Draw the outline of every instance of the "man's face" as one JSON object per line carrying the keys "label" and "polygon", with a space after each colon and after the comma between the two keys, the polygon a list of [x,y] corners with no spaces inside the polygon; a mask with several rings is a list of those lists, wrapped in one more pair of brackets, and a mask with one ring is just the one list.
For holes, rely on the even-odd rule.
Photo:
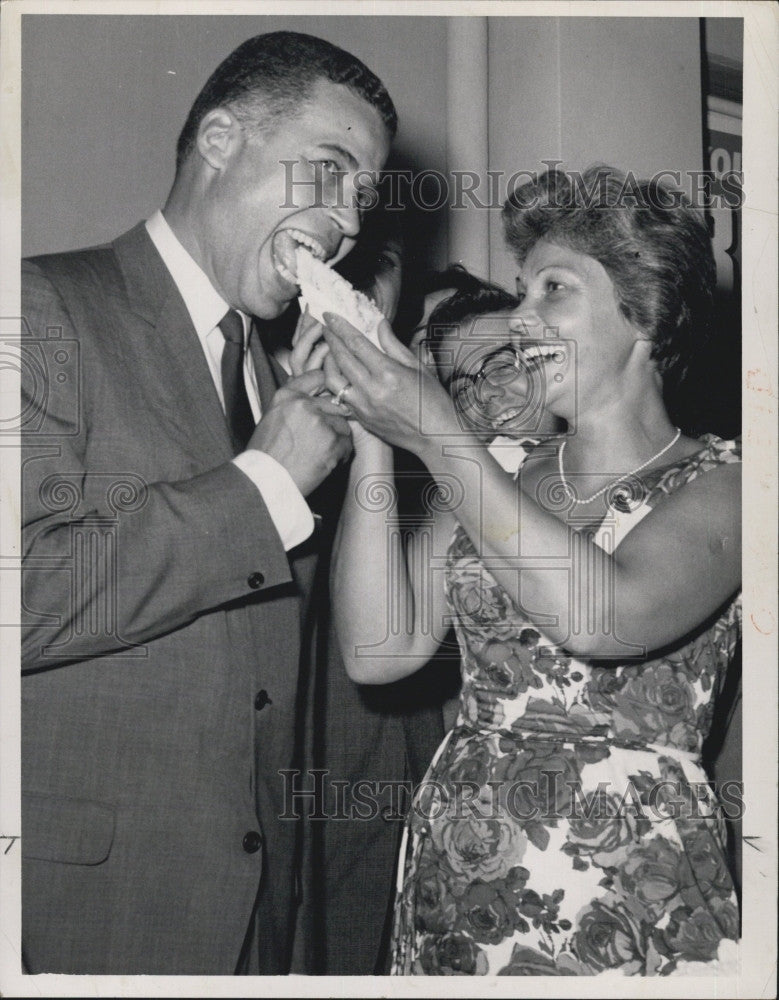
{"label": "man's face", "polygon": [[379,173],[389,151],[389,136],[377,109],[343,85],[318,80],[309,99],[294,119],[279,119],[265,136],[244,130],[235,122],[229,151],[210,179],[199,250],[200,262],[213,284],[231,306],[264,319],[276,318],[299,293],[294,280],[296,247],[303,243],[319,258],[333,263],[346,255],[355,243],[361,225],[358,187],[369,186],[369,174]]}

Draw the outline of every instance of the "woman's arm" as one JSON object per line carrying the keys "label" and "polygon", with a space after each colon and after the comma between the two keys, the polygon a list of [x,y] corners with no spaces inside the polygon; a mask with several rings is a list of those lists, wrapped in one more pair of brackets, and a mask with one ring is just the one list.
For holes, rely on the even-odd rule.
{"label": "woman's arm", "polygon": [[[712,614],[740,585],[740,468],[732,464],[704,474],[668,498],[638,524],[613,555],[603,551],[587,533],[576,530],[517,489],[485,449],[470,437],[465,439],[448,395],[394,339],[388,327],[382,331],[386,355],[376,350],[346,324],[327,316],[330,328],[326,336],[338,367],[355,387],[349,398],[359,419],[376,434],[417,454],[435,478],[457,476],[463,498],[456,514],[493,576],[504,586],[526,618],[554,642],[583,657],[636,658],[681,638]],[[425,411],[426,432],[420,430],[418,414]]]}
{"label": "woman's arm", "polygon": [[358,434],[348,487],[334,546],[330,582],[335,624],[341,653],[349,677],[360,683],[388,683],[421,669],[436,652],[446,631],[442,624],[445,611],[443,581],[434,564],[433,553],[440,551],[444,533],[453,529],[454,521],[450,514],[438,515],[433,527],[411,531],[398,525],[392,448],[364,431]]}
{"label": "woman's arm", "polygon": [[721,606],[740,585],[740,464],[726,465],[702,475],[666,499],[633,528],[614,553],[608,553],[593,541],[594,532],[577,530],[542,508],[535,498],[506,488],[506,480],[490,466],[491,457],[456,443],[422,443],[419,454],[434,476],[455,473],[460,480],[465,498],[457,515],[493,576],[504,586],[520,609],[547,637],[576,655],[588,658],[641,658],[689,633]]}

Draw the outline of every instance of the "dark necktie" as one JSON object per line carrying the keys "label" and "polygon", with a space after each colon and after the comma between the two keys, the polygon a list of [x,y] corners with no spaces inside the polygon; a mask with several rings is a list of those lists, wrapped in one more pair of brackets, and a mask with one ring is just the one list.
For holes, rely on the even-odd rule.
{"label": "dark necktie", "polygon": [[266,413],[278,388],[278,384],[272,370],[264,344],[266,340],[273,341],[272,331],[268,327],[268,321],[259,321],[253,318],[249,338],[249,342],[251,346],[251,353],[260,401],[261,414]]}
{"label": "dark necktie", "polygon": [[221,363],[221,375],[226,417],[236,453],[243,452],[255,428],[255,424],[244,381],[244,335],[242,318],[235,310],[230,310],[218,325],[225,339]]}

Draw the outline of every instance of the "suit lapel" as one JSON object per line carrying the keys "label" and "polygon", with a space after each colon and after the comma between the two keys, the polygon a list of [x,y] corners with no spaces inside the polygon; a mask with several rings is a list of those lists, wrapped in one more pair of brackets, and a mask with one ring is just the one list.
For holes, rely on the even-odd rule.
{"label": "suit lapel", "polygon": [[233,451],[225,418],[202,347],[182,298],[142,222],[113,243],[123,274],[131,308],[148,323],[148,336],[143,355],[148,359],[147,375],[156,385],[155,397],[161,409],[175,414],[179,426],[186,432],[196,451],[208,465],[216,465],[232,457]]}
{"label": "suit lapel", "polygon": [[158,335],[164,339],[166,349],[170,357],[171,371],[175,373],[169,384],[171,403],[184,420],[191,421],[192,435],[200,440],[204,448],[219,462],[233,457],[234,451],[224,412],[200,341],[192,325],[189,314],[175,287],[161,310],[156,328]]}
{"label": "suit lapel", "polygon": [[[183,300],[143,223],[139,224],[112,244],[124,278],[130,307],[149,325],[148,343],[144,345],[143,356],[148,359],[148,376],[155,384],[155,397],[161,409],[174,413],[181,426],[205,461],[217,464],[232,457],[233,453],[228,427],[204,353]],[[253,320],[254,335],[249,339],[263,413],[267,410],[277,389],[287,381],[288,374],[273,356],[268,354],[263,344],[263,321]]]}

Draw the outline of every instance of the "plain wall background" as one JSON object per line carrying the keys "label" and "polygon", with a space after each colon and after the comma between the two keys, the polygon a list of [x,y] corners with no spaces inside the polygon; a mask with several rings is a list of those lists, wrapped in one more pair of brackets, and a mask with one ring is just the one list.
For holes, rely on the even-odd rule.
{"label": "plain wall background", "polygon": [[[22,17],[22,217],[23,255],[64,250],[109,241],[161,206],[173,181],[176,139],[195,96],[221,60],[246,38],[271,30],[296,30],[323,37],[361,58],[385,82],[399,111],[400,127],[392,157],[411,168],[446,167],[446,19],[433,17],[195,16],[79,16],[27,15]],[[431,219],[428,243],[433,264],[443,266],[447,259],[446,236],[438,220]]]}
{"label": "plain wall background", "polygon": [[[521,169],[544,171],[542,159],[562,159],[564,169],[581,170],[597,161],[632,171],[641,178],[660,170],[701,170],[703,163],[701,100],[700,21],[693,18],[548,18],[490,18],[490,114],[501,127],[490,130],[490,168],[509,171]],[[501,223],[496,212],[491,227],[491,278],[511,288],[516,268],[504,247]]]}
{"label": "plain wall background", "polygon": [[[465,149],[476,131],[469,108],[446,105],[454,76],[466,77],[475,60],[486,57],[488,88],[487,150],[473,158],[495,170],[542,169],[541,159],[560,158],[569,169],[580,169],[592,162],[608,162],[642,173],[663,169],[702,169],[700,22],[694,18],[579,18],[538,17],[472,18],[361,16],[81,16],[27,15],[22,18],[23,253],[27,255],[75,248],[112,239],[162,204],[173,177],[175,141],[193,99],[216,65],[239,43],[255,33],[281,29],[301,30],[329,39],[363,59],[385,82],[399,110],[400,129],[391,161],[396,166],[447,171],[447,136],[465,136]],[[468,226],[473,226],[473,244],[482,239],[483,213],[489,214],[489,260],[473,259],[476,271],[511,286],[515,269],[502,244],[499,208],[460,210],[453,253],[470,264]],[[417,265],[443,267],[450,259],[446,211],[424,214],[415,221]],[[483,22],[486,51],[466,58],[448,51],[448,22]],[[737,20],[709,19],[706,33],[718,50],[736,51]]]}
{"label": "plain wall background", "polygon": [[732,18],[706,18],[706,49],[709,56],[716,56],[723,57],[743,66],[743,19],[738,17]]}

